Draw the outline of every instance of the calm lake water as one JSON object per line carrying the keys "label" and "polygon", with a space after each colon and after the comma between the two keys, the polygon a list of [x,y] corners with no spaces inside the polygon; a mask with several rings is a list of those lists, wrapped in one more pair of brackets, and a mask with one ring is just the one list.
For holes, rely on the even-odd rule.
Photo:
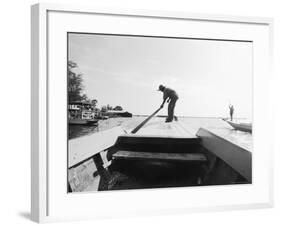
{"label": "calm lake water", "polygon": [[[207,118],[185,117],[179,117],[179,122],[185,124],[189,129],[191,133],[195,134],[201,126],[202,127],[210,130],[230,141],[235,143],[241,146],[250,151],[252,150],[252,134],[235,130],[223,120],[219,118]],[[69,139],[72,139],[83,136],[88,135],[112,128],[117,126],[121,126],[125,131],[130,131],[143,121],[147,117],[141,116],[135,116],[131,118],[112,118],[105,120],[100,120],[97,126],[73,125],[69,125]],[[156,117],[160,120],[165,120],[165,118],[160,118]]]}

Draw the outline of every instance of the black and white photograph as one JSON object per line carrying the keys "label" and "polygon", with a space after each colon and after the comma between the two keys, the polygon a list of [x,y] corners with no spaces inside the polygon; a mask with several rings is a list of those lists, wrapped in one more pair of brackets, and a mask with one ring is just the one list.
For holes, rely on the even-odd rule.
{"label": "black and white photograph", "polygon": [[125,34],[111,34],[68,32],[67,37],[67,138],[67,154],[68,162],[67,189],[68,193],[142,189],[154,189],[188,187],[214,186],[252,184],[252,136],[253,94],[253,42],[241,40],[204,39],[200,38],[131,35]]}

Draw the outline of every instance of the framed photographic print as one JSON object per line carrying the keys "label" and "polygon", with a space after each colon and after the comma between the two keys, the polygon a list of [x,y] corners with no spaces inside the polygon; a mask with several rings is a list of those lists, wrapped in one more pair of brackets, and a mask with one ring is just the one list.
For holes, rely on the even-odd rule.
{"label": "framed photographic print", "polygon": [[273,202],[272,181],[272,139],[268,131],[272,130],[272,108],[270,100],[271,94],[272,19],[263,18],[191,14],[180,12],[170,12],[97,9],[47,4],[32,5],[32,189],[32,219],[39,222],[139,215],[162,214],[196,211],[271,207]]}

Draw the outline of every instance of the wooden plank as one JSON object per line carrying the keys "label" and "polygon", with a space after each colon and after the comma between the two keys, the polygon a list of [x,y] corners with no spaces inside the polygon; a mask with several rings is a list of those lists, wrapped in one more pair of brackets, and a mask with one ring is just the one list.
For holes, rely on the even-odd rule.
{"label": "wooden plank", "polygon": [[141,123],[134,129],[130,132],[133,134],[134,134],[140,130],[147,122],[159,112],[162,108],[161,106],[159,109],[158,109],[152,114]]}
{"label": "wooden plank", "polygon": [[98,178],[94,176],[94,175],[97,170],[96,166],[93,161],[92,159],[89,160],[79,165],[78,167],[69,169],[68,172],[68,182],[71,188],[72,192],[85,191],[85,189],[94,183],[98,183]]}
{"label": "wooden plank", "polygon": [[203,162],[207,161],[207,159],[205,155],[200,153],[165,153],[145,152],[133,152],[121,150],[120,150],[113,154],[113,159],[117,159],[136,160],[158,160],[169,161],[188,162]]}
{"label": "wooden plank", "polygon": [[123,134],[124,132],[120,125],[118,126],[110,129],[89,135],[74,139],[69,141],[68,158],[68,167],[71,167],[88,158],[104,150],[105,150],[114,145],[119,135]]}
{"label": "wooden plank", "polygon": [[175,121],[169,123],[165,123],[164,121],[155,121],[148,124],[148,125],[140,130],[137,135],[142,136],[154,136],[171,138],[175,137],[190,138],[196,138],[196,135],[190,132],[182,127],[179,122]]}
{"label": "wooden plank", "polygon": [[245,178],[250,182],[252,181],[252,156],[251,152],[236,144],[231,142],[212,132],[204,128],[200,128],[197,134],[201,139],[202,146],[214,154],[225,162],[231,167]]}
{"label": "wooden plank", "polygon": [[83,192],[92,191],[98,191],[99,186],[100,182],[100,178],[101,179],[99,175],[97,175],[94,179],[92,183],[90,183],[88,187],[83,190]]}

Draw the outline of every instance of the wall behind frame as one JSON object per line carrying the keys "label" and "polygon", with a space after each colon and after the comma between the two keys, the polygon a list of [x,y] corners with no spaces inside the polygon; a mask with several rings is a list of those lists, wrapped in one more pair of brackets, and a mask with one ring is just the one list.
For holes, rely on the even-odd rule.
{"label": "wall behind frame", "polygon": [[[2,161],[0,165],[1,175],[0,195],[1,199],[0,208],[0,221],[2,225],[12,225],[19,223],[24,226],[35,224],[29,220],[30,198],[30,5],[38,2],[30,0],[12,0],[3,2],[1,6],[0,20],[1,30],[0,43],[1,49],[0,53],[1,65],[1,109],[0,113],[1,125],[1,145]],[[137,0],[133,1],[125,0],[105,0],[101,1],[89,0],[58,0],[52,2],[87,5],[95,5],[101,7],[117,8],[183,11],[201,13],[253,16],[274,17],[274,42],[275,59],[281,58],[281,48],[279,40],[281,40],[281,18],[279,0],[263,0],[259,1],[249,0],[231,0],[227,1],[219,0],[208,1],[204,0]],[[97,222],[81,222],[67,223],[67,225],[92,225],[96,223],[104,226],[111,225],[186,225],[222,225],[235,226],[239,224],[248,225],[279,225],[281,221],[280,215],[281,209],[281,183],[280,179],[275,181],[275,208],[271,209],[191,214],[183,215],[140,218],[105,220]],[[275,130],[270,132],[275,136],[275,178],[281,178],[281,166],[280,162],[281,156],[281,128],[277,126],[281,124],[281,110],[279,96],[281,96],[281,78],[276,76],[281,73],[277,60],[275,60],[275,74],[276,79],[273,85],[272,102],[275,107]]]}

